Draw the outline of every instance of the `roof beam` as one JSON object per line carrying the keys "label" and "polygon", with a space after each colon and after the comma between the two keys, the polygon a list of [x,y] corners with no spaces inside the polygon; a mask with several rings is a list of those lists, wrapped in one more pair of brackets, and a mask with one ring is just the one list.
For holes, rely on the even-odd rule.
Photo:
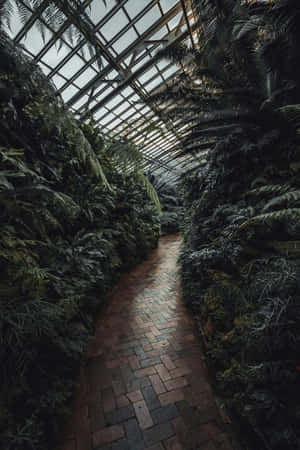
{"label": "roof beam", "polygon": [[[115,63],[119,63],[132,53],[141,42],[149,37],[153,34],[160,28],[163,26],[180,11],[181,7],[180,2],[174,6],[166,15],[162,17],[154,24],[147,31],[141,35],[139,39],[133,43],[118,56],[114,62]],[[68,106],[71,106],[90,90],[95,83],[96,83],[111,70],[111,67],[106,67],[105,69],[88,82],[86,86],[80,92],[76,94],[67,102]],[[119,93],[120,90],[120,86],[127,86],[136,78],[136,74],[131,74],[128,78],[121,83],[117,89]],[[143,69],[147,64],[147,68],[152,66],[153,62],[147,63],[142,68],[138,69],[139,74],[143,73]],[[102,107],[103,102],[101,102]]]}

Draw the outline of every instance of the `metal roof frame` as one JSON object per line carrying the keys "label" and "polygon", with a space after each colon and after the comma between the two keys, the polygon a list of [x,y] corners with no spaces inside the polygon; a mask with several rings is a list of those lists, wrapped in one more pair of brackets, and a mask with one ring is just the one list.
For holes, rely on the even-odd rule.
{"label": "metal roof frame", "polygon": [[[54,31],[44,22],[43,13],[49,4],[48,0],[43,1],[34,12],[30,7],[30,1],[22,0],[23,4],[32,14],[19,31],[9,33],[16,43],[23,43],[28,54],[48,72],[47,76],[55,85],[57,76],[61,84],[57,89],[57,94],[66,97],[66,103],[79,118],[87,115],[98,115],[96,122],[112,137],[119,138],[130,136],[131,140],[139,146],[145,156],[144,169],[155,170],[155,167],[164,167],[176,176],[183,163],[179,158],[181,140],[184,135],[183,126],[169,120],[164,112],[149,100],[151,88],[155,83],[154,91],[168,86],[167,82],[183,70],[169,61],[161,68],[161,58],[157,51],[161,46],[168,47],[171,43],[189,40],[191,46],[195,47],[194,35],[197,31],[190,0],[149,0],[148,4],[138,0],[110,0],[115,4],[105,12],[96,23],[89,11],[90,2],[95,7],[104,8],[100,0],[82,0],[79,9],[84,15],[84,20],[90,30],[87,35],[76,22],[76,26],[82,34],[81,39],[74,45],[67,40],[65,32],[72,23],[72,18],[67,16],[65,22]],[[30,43],[26,43],[26,37],[38,20],[45,24],[51,35],[47,42],[35,53]],[[44,57],[49,52],[53,52],[59,41],[65,45],[67,54],[62,57],[57,53],[57,63],[52,67]],[[110,39],[106,37],[104,27],[120,15],[125,18],[115,35]],[[93,45],[97,45],[97,55],[87,57],[82,54],[83,49],[89,41],[90,32],[94,34]],[[81,66],[76,67],[70,76],[64,75],[63,70],[74,56],[79,56]],[[146,143],[142,138],[150,123],[156,124],[157,128],[149,132]],[[99,55],[103,63],[101,67],[94,67]],[[124,38],[120,51],[114,46]],[[138,38],[126,41],[130,32]],[[152,21],[148,21],[150,12],[156,18]],[[132,11],[137,5],[137,13],[132,18]],[[87,81],[82,85],[82,79],[88,74]],[[131,93],[124,94],[130,87]],[[141,22],[145,28],[141,32]],[[117,75],[110,78],[115,71]],[[176,164],[172,162],[178,157]],[[143,75],[144,81],[139,80]]]}

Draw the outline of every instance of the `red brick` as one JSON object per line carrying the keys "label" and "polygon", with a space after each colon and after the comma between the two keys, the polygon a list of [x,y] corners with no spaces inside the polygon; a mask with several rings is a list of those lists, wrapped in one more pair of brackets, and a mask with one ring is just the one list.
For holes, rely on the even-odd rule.
{"label": "red brick", "polygon": [[169,342],[167,341],[159,341],[161,342],[156,342],[152,343],[152,345],[153,349],[157,349],[162,348],[168,346],[169,346]]}
{"label": "red brick", "polygon": [[[231,450],[234,446],[224,431],[208,381],[207,372],[200,346],[193,345],[197,339],[192,316],[187,311],[181,299],[179,279],[174,276],[180,239],[180,235],[161,237],[158,249],[154,251],[149,259],[137,267],[129,274],[123,276],[120,283],[109,296],[108,306],[98,321],[95,334],[95,340],[89,347],[81,372],[71,432],[64,435],[64,446],[61,450],[91,450],[96,447],[110,446],[113,441],[112,447],[126,448],[131,436],[141,438],[141,426],[147,450],[179,450],[191,448],[206,450]],[[173,289],[175,295],[167,296],[163,290],[167,287]],[[178,351],[185,356],[178,359]],[[126,422],[126,431],[121,425]],[[105,427],[106,422],[111,426]]]}
{"label": "red brick", "polygon": [[145,352],[146,353],[152,350],[153,348],[151,344],[143,344],[143,348]]}
{"label": "red brick", "polygon": [[168,355],[163,355],[162,354],[161,359],[166,368],[169,370],[175,369],[176,367],[172,360],[171,359]]}
{"label": "red brick", "polygon": [[[152,341],[156,341],[156,337],[155,336],[152,332],[148,332],[147,334],[146,332],[146,336],[152,343]],[[153,348],[153,345],[152,346]]]}
{"label": "red brick", "polygon": [[138,358],[137,359],[136,355],[135,355],[128,357],[128,361],[132,370],[138,370],[140,368],[140,364]]}
{"label": "red brick", "polygon": [[166,392],[166,390],[163,383],[162,382],[159,376],[160,375],[150,375],[149,378],[152,384],[153,388],[157,395],[161,394]]}
{"label": "red brick", "polygon": [[172,378],[168,370],[163,364],[158,364],[160,365],[156,365],[155,368],[157,372],[162,380],[162,381],[166,381]]}
{"label": "red brick", "polygon": [[128,393],[127,394],[128,399],[133,403],[143,400],[143,396],[140,390],[136,390],[138,391],[135,391]]}
{"label": "red brick", "polygon": [[170,380],[169,380],[165,382],[165,385],[168,391],[175,390],[173,389],[178,389],[184,387],[188,385],[188,381],[183,377],[182,377],[174,379]]}
{"label": "red brick", "polygon": [[191,373],[192,371],[193,370],[187,367],[180,367],[175,369],[174,369],[170,371],[171,378],[178,378]]}
{"label": "red brick", "polygon": [[196,338],[193,334],[189,334],[185,336],[184,335],[184,340],[188,342],[192,342],[196,340]]}
{"label": "red brick", "polygon": [[76,450],[92,450],[91,441],[91,435],[90,422],[88,416],[88,409],[89,408],[85,407],[84,408],[80,408],[77,412],[76,417],[76,424],[75,422],[76,430]]}
{"label": "red brick", "polygon": [[116,406],[114,394],[112,389],[110,388],[103,390],[102,393],[103,408],[104,412],[108,412],[116,408]]}
{"label": "red brick", "polygon": [[219,435],[213,439],[213,442],[215,446],[216,450],[232,450],[232,448],[233,448],[227,435],[225,433],[220,435]]}
{"label": "red brick", "polygon": [[192,358],[182,358],[178,359],[175,361],[176,367],[184,367],[188,369],[192,369],[193,371],[197,370],[198,372],[199,370],[202,371],[203,369],[203,363],[200,359],[198,354],[196,357]]}
{"label": "red brick", "polygon": [[[217,450],[216,446],[214,445],[213,441],[208,441],[210,442],[203,443],[201,446],[201,450]],[[231,447],[230,447],[231,449],[233,448]]]}
{"label": "red brick", "polygon": [[141,369],[135,371],[134,374],[137,378],[143,377],[149,375],[156,373],[156,370],[154,366],[149,366],[151,367],[148,367]]}
{"label": "red brick", "polygon": [[168,404],[173,403],[180,401],[184,399],[184,394],[182,390],[175,390],[159,395],[159,399],[162,406],[164,406]]}
{"label": "red brick", "polygon": [[146,447],[148,448],[144,450],[165,450],[161,443],[158,444],[154,445],[150,447]]}
{"label": "red brick", "polygon": [[59,450],[76,450],[76,444],[75,440],[67,440],[69,441],[65,441],[62,446]]}
{"label": "red brick", "polygon": [[126,357],[119,359],[118,359],[107,361],[106,362],[106,367],[111,369],[114,368],[120,367],[128,362],[128,358],[124,358]]}
{"label": "red brick", "polygon": [[94,402],[89,405],[89,416],[91,429],[93,432],[98,430],[104,428],[105,424],[105,420],[104,415],[102,403],[100,403]]}
{"label": "red brick", "polygon": [[164,443],[166,450],[184,450],[181,444],[176,436],[175,436],[165,441],[164,442]]}
{"label": "red brick", "polygon": [[133,404],[137,418],[138,421],[141,429],[143,430],[149,428],[153,426],[153,422],[150,413],[144,400],[143,400]]}
{"label": "red brick", "polygon": [[188,430],[183,419],[184,418],[180,416],[178,417],[173,419],[172,421],[172,425],[178,438],[179,438],[181,442],[185,442],[187,434],[188,434]]}
{"label": "red brick", "polygon": [[126,406],[130,403],[128,399],[125,395],[120,395],[122,396],[117,397],[116,401],[118,409],[119,408],[120,408],[124,406]]}
{"label": "red brick", "polygon": [[159,336],[161,334],[159,330],[154,326],[152,327],[150,327],[150,329],[154,336]]}
{"label": "red brick", "polygon": [[146,351],[145,350],[146,357],[149,358],[160,356],[161,356],[163,350],[159,349],[152,349],[154,350]]}
{"label": "red brick", "polygon": [[94,433],[93,436],[93,447],[100,447],[113,441],[118,440],[125,436],[125,434],[124,429],[122,425],[112,425],[114,426],[107,427]]}
{"label": "red brick", "polygon": [[156,325],[159,330],[167,328],[176,327],[178,322],[176,321],[168,321],[162,324],[158,324]]}

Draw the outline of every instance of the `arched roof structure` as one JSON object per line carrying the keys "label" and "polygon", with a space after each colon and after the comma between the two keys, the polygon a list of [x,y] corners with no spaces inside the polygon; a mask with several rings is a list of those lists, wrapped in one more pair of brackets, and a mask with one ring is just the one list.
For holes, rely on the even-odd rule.
{"label": "arched roof structure", "polygon": [[197,39],[193,12],[190,0],[91,0],[83,0],[79,2],[87,26],[97,45],[97,54],[89,52],[89,34],[79,29],[79,39],[72,39],[69,27],[81,27],[66,15],[55,30],[44,19],[43,15],[47,2],[42,2],[34,12],[30,7],[31,1],[22,0],[22,22],[19,14],[14,14],[11,24],[11,29],[7,31],[16,43],[22,44],[27,54],[38,64],[49,79],[53,82],[64,101],[75,113],[77,117],[85,117],[89,112],[105,132],[116,138],[123,137],[130,138],[143,152],[145,159],[145,169],[151,171],[162,168],[170,172],[171,176],[177,177],[183,165],[187,164],[189,159],[176,158],[184,132],[184,127],[176,127],[176,122],[166,121],[160,110],[148,101],[150,93],[161,88],[183,70],[171,62],[160,58],[157,53],[160,48],[168,46],[175,41],[184,42],[193,47]]}

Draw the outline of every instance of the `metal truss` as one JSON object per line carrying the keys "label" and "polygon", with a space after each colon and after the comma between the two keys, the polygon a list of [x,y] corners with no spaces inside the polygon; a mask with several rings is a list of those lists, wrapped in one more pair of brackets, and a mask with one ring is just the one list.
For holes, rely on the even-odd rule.
{"label": "metal truss", "polygon": [[[92,115],[103,130],[116,139],[128,137],[141,149],[145,157],[144,166],[145,172],[163,168],[173,174],[175,178],[179,176],[184,165],[194,161],[193,157],[179,158],[181,141],[184,136],[184,127],[168,119],[167,110],[163,111],[148,100],[152,91],[168,87],[168,82],[177,76],[183,69],[170,62],[163,62],[158,52],[160,48],[169,46],[174,42],[189,41],[190,46],[195,47],[196,27],[190,0],[123,0],[119,1],[111,0],[112,5],[106,10],[101,0],[82,0],[79,7],[79,14],[83,14],[85,26],[80,29],[80,22],[75,23],[82,36],[74,45],[66,36],[67,29],[72,25],[72,17],[67,17],[59,29],[53,30],[45,24],[43,14],[49,3],[45,0],[34,13],[30,8],[30,1],[24,0],[24,5],[32,14],[24,25],[16,32],[12,31],[15,42],[24,44],[27,52],[46,72],[47,76],[57,87],[57,94],[61,96],[78,117],[84,118]],[[43,22],[50,36],[43,46],[36,51],[29,38],[37,21]],[[83,51],[91,39],[91,35],[95,37],[90,43],[97,47],[95,55],[87,55]],[[55,49],[62,43],[64,47],[63,57],[58,51],[55,58]],[[112,29],[115,25],[117,32]],[[173,106],[171,101],[168,108]],[[89,29],[88,35],[85,28]],[[73,64],[75,57],[77,62]]]}

